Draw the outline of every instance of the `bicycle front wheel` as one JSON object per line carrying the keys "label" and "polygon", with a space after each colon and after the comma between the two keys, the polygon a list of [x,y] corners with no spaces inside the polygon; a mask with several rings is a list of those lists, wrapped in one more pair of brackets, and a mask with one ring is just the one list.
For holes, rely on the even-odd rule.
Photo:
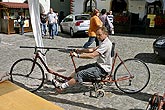
{"label": "bicycle front wheel", "polygon": [[[10,70],[11,80],[14,83],[27,90],[31,92],[34,92],[41,88],[44,82],[44,72],[40,64],[36,62],[34,63],[34,61],[32,59],[28,58],[23,58],[25,59],[20,59],[15,62],[12,66]],[[34,68],[32,70],[33,65],[34,64]]]}
{"label": "bicycle front wheel", "polygon": [[150,72],[148,66],[142,61],[138,59],[132,58],[134,59],[127,59],[120,63],[116,68],[114,73],[114,77],[116,81],[115,83],[118,88],[122,91],[126,93],[136,93],[141,91],[146,87],[149,82],[150,78]]}

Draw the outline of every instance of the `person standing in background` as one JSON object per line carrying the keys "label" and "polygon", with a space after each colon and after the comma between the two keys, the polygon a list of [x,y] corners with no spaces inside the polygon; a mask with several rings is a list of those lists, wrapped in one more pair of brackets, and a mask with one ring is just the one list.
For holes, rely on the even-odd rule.
{"label": "person standing in background", "polygon": [[101,15],[99,17],[102,22],[103,22],[103,26],[106,26],[107,20],[107,13],[106,9],[102,9],[101,11]]}
{"label": "person standing in background", "polygon": [[24,25],[25,17],[23,11],[22,14],[21,12],[17,18],[17,20],[20,25],[21,31],[21,35],[25,34],[24,33]]}
{"label": "person standing in background", "polygon": [[59,12],[55,11],[56,15],[55,27],[56,31],[55,29],[55,35],[58,36],[58,23],[59,25],[58,13]]}
{"label": "person standing in background", "polygon": [[107,27],[110,34],[114,34],[114,29],[113,20],[113,16],[112,11],[108,11],[110,12],[107,12],[107,26],[105,27]]}
{"label": "person standing in background", "polygon": [[54,28],[56,28],[55,24],[57,17],[56,13],[53,12],[53,8],[50,8],[50,13],[49,11],[47,15],[48,21],[48,25],[49,35],[51,39],[54,39],[55,31],[56,29]]}
{"label": "person standing in background", "polygon": [[60,11],[59,18],[59,25],[64,18],[65,18],[64,13],[63,11]]}
{"label": "person standing in background", "polygon": [[47,26],[47,18],[46,14],[43,13],[45,12],[41,13],[40,17],[41,21],[41,28],[42,36],[46,36],[47,28],[46,30]]}
{"label": "person standing in background", "polygon": [[96,37],[96,31],[98,28],[103,26],[103,24],[101,20],[99,18],[99,10],[98,9],[94,9],[92,13],[92,15],[90,19],[90,24],[88,32],[89,39],[88,40],[84,45],[83,48],[87,48],[95,41],[96,42],[96,46],[100,45],[99,44],[99,42],[97,38]]}

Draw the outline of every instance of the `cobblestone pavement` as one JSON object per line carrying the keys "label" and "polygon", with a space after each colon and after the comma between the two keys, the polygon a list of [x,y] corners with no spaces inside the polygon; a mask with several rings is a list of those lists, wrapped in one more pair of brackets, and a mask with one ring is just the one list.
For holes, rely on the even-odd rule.
{"label": "cobblestone pavement", "polygon": [[[150,70],[151,74],[151,78],[149,84],[142,92],[135,94],[127,94],[123,93],[119,90],[117,88],[114,84],[106,89],[105,96],[100,98],[89,97],[88,91],[85,96],[82,92],[87,90],[87,88],[79,85],[74,86],[69,88],[61,94],[56,94],[53,85],[45,82],[44,87],[34,94],[36,94],[51,102],[60,106],[67,110],[144,110],[147,104],[148,100],[152,93],[158,92],[162,94],[164,90],[165,78],[164,76],[165,72],[165,65],[157,56],[153,54],[152,44],[157,36],[146,36],[138,35],[140,36],[128,35],[115,35],[110,37],[111,40],[116,43],[116,49],[121,57],[123,59],[132,58],[136,57],[144,61],[148,66]],[[49,66],[57,70],[59,68],[65,69],[67,70],[60,73],[62,74],[68,76],[73,70],[73,66],[70,58],[67,49],[74,48],[81,48],[82,46],[88,39],[87,37],[83,37],[71,38],[65,34],[61,34],[52,40],[47,38],[43,39],[44,45],[46,46],[60,48],[55,50],[50,50],[47,54],[47,61]],[[35,42],[32,33],[26,33],[23,36],[15,34],[8,35],[0,34],[0,71],[9,71],[11,66],[17,59],[27,57],[33,57],[34,49],[20,49],[19,47],[20,45],[29,46],[35,46]],[[75,61],[77,66],[92,62],[94,61],[94,59],[90,60],[82,59],[76,59],[75,57]],[[91,45],[95,47],[95,44]]]}

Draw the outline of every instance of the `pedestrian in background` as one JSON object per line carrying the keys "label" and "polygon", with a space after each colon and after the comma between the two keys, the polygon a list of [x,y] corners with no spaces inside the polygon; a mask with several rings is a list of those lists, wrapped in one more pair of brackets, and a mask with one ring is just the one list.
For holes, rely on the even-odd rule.
{"label": "pedestrian in background", "polygon": [[59,25],[64,18],[65,18],[64,13],[63,11],[60,11],[59,18]]}
{"label": "pedestrian in background", "polygon": [[46,30],[47,26],[47,16],[43,11],[43,14],[42,12],[40,16],[41,22],[41,30],[42,36],[46,36],[47,28]]}
{"label": "pedestrian in background", "polygon": [[108,11],[110,12],[107,12],[107,26],[106,26],[110,34],[114,34],[114,29],[113,20],[113,16],[112,11]]}
{"label": "pedestrian in background", "polygon": [[55,24],[57,17],[56,13],[53,12],[53,8],[50,8],[50,13],[49,11],[47,15],[48,21],[48,25],[49,35],[51,39],[54,39],[55,33],[56,28],[55,30],[56,27]]}
{"label": "pedestrian in background", "polygon": [[98,9],[94,9],[91,16],[90,20],[90,24],[88,32],[89,39],[88,40],[84,45],[83,48],[87,48],[95,41],[96,42],[96,46],[100,45],[99,44],[99,42],[97,38],[96,37],[96,30],[100,27],[102,27],[103,23],[102,22],[99,18],[99,10]]}
{"label": "pedestrian in background", "polygon": [[55,11],[56,17],[57,15],[55,23],[55,27],[56,31],[55,29],[55,35],[58,36],[58,28],[59,24],[58,26],[59,22],[59,17],[57,16],[59,16],[57,11]]}
{"label": "pedestrian in background", "polygon": [[101,15],[99,17],[103,24],[103,26],[106,26],[107,20],[107,13],[106,9],[102,9],[101,11]]}
{"label": "pedestrian in background", "polygon": [[20,26],[21,30],[21,35],[25,34],[24,33],[24,25],[25,17],[23,12],[19,13],[19,16],[17,18],[17,20]]}

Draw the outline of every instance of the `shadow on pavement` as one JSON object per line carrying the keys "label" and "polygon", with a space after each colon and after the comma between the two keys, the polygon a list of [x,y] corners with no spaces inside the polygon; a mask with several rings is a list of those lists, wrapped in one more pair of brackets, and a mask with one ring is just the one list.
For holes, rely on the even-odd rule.
{"label": "shadow on pavement", "polygon": [[116,87],[109,87],[106,92],[110,92],[113,93],[117,95],[125,95],[133,98],[139,100],[148,102],[149,98],[153,95],[151,94],[141,92],[133,94],[128,94],[121,91]]}
{"label": "shadow on pavement", "polygon": [[149,35],[135,34],[127,34],[115,33],[114,37],[115,36],[119,36],[123,37],[121,36],[128,37],[132,37],[145,38],[155,39],[159,37],[160,36],[154,35]]}
{"label": "shadow on pavement", "polygon": [[[53,89],[49,87],[50,88],[43,88],[35,93],[35,94],[40,96],[45,99],[51,102],[59,103],[64,104],[75,106],[80,107],[85,109],[100,110],[118,110],[114,108],[105,108],[107,107],[103,108],[100,108],[90,104],[87,104],[83,102],[78,102],[62,98],[60,98],[56,97],[57,93],[56,95],[54,88]],[[74,92],[74,90],[71,86],[70,91],[70,92],[75,94],[76,92],[76,91],[80,93],[82,92],[82,89],[77,88]],[[66,90],[68,94],[69,91],[70,90]]]}
{"label": "shadow on pavement", "polygon": [[164,61],[160,59],[159,56],[153,53],[141,53],[137,54],[134,58],[136,58],[140,59],[146,63],[160,64],[164,65],[165,63],[165,62],[162,62]]}
{"label": "shadow on pavement", "polygon": [[26,34],[25,36],[30,38],[34,38],[34,35],[32,34]]}
{"label": "shadow on pavement", "polygon": [[[89,94],[90,89],[89,86],[86,86],[81,84],[77,84],[75,85],[67,88],[60,94],[65,94],[72,93],[76,94],[77,93],[82,93],[82,95],[86,95],[87,97],[87,94],[83,94],[88,92]],[[45,90],[45,88],[41,88],[41,91],[47,91],[47,86]],[[53,84],[50,82],[45,83],[50,86],[51,85]],[[53,85],[53,90],[54,94],[56,91]],[[92,92],[94,89],[95,88],[91,88]],[[93,98],[95,98],[94,96]],[[89,96],[90,95],[88,95],[88,96]]]}
{"label": "shadow on pavement", "polygon": [[92,105],[79,102],[77,102],[65,99],[54,97],[48,96],[46,100],[52,101],[58,103],[67,104],[79,107],[86,109],[99,110],[116,110],[118,109],[110,108],[99,108],[95,106]]}
{"label": "shadow on pavement", "polygon": [[67,33],[59,33],[59,36],[66,38],[85,38],[89,36],[86,34],[78,34],[73,37],[72,37]]}
{"label": "shadow on pavement", "polygon": [[[118,110],[114,108],[100,108],[95,106],[91,104],[87,104],[82,102],[78,102],[67,99],[61,98],[56,97],[57,93],[55,92],[54,88],[47,87],[49,88],[43,88],[35,93],[36,94],[51,102],[59,103],[64,104],[66,104],[79,107],[86,109],[101,110]],[[134,94],[127,94],[122,92],[115,87],[108,87],[108,90],[105,92],[110,92],[117,95],[125,95],[133,98],[138,100],[148,102],[149,98],[153,95],[152,94],[144,93],[142,92]],[[70,88],[66,90],[67,91],[61,94],[65,94],[72,93],[77,94],[75,93],[80,93],[84,92],[84,90],[88,92],[90,92],[86,90],[89,90],[84,88],[86,87],[81,87],[77,85],[78,86],[72,87],[70,87]],[[142,110],[140,109],[129,109],[132,110]]]}

